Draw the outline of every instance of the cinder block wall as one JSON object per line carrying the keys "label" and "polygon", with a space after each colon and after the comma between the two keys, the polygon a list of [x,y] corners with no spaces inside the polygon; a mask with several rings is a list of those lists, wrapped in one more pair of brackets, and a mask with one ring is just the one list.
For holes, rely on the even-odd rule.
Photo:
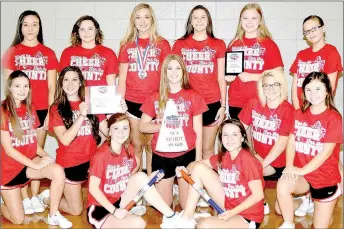
{"label": "cinder block wall", "polygon": [[[36,11],[40,14],[43,25],[44,40],[46,45],[54,50],[59,58],[63,50],[70,44],[69,40],[72,27],[77,19],[81,16],[87,14],[94,16],[98,21],[105,36],[104,44],[112,49],[118,54],[120,41],[124,35],[129,23],[129,19],[132,9],[142,1],[130,1],[128,2],[6,2],[1,2],[1,56],[9,46],[14,36],[18,16],[25,10],[31,9]],[[326,28],[326,36],[327,42],[336,46],[343,59],[343,2],[261,2],[267,25],[280,49],[285,67],[285,74],[291,86],[291,78],[288,71],[298,51],[307,47],[307,43],[303,40],[302,29],[302,23],[304,18],[312,14],[316,14],[323,18]],[[209,10],[213,19],[215,36],[225,40],[227,46],[235,34],[239,15],[242,7],[249,2],[226,2],[222,1],[196,2],[183,2],[179,1],[161,2],[149,2],[154,9],[158,22],[158,32],[173,45],[174,40],[180,37],[184,32],[186,20],[191,9],[198,4],[206,6]],[[343,78],[340,78],[335,104],[343,113]],[[47,151],[53,155],[57,145],[55,139],[48,137],[46,145]]]}

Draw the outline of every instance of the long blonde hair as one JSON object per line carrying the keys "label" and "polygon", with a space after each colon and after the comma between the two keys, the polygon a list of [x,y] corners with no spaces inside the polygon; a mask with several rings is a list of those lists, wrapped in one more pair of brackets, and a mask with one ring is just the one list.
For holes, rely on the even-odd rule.
{"label": "long blonde hair", "polygon": [[12,94],[10,90],[12,83],[15,78],[24,77],[28,79],[30,89],[26,98],[22,102],[26,107],[27,112],[28,112],[30,123],[30,129],[32,129],[32,125],[31,104],[31,88],[30,81],[28,77],[24,72],[20,70],[17,70],[12,72],[9,76],[7,80],[6,89],[6,97],[2,105],[4,110],[4,111],[8,111],[8,115],[7,118],[5,112],[2,112],[1,117],[1,122],[3,122],[7,119],[9,119],[11,125],[14,132],[14,135],[20,140],[22,140],[23,136],[23,132],[21,128],[20,124],[16,110],[16,106],[15,101]]}
{"label": "long blonde hair", "polygon": [[253,9],[257,11],[260,16],[260,24],[258,28],[258,37],[256,37],[260,40],[263,40],[269,38],[270,38],[271,40],[272,36],[268,29],[266,24],[261,6],[257,3],[250,3],[246,5],[245,5],[241,11],[240,14],[239,18],[239,22],[237,28],[236,34],[232,41],[230,42],[230,46],[234,41],[238,40],[242,41],[242,39],[245,33],[244,29],[242,28],[241,17],[243,13],[247,10]]}
{"label": "long blonde hair", "polygon": [[169,82],[167,75],[167,71],[169,63],[173,60],[177,61],[180,65],[182,70],[182,76],[181,87],[184,89],[190,89],[191,87],[190,82],[189,84],[189,79],[188,75],[184,62],[180,56],[175,54],[171,54],[166,57],[162,65],[161,72],[160,86],[159,93],[159,109],[158,113],[163,113],[164,109],[165,109],[169,93],[170,93]]}
{"label": "long blonde hair", "polygon": [[136,38],[138,35],[138,31],[135,26],[135,18],[138,11],[142,9],[148,9],[150,12],[152,18],[152,22],[150,30],[150,40],[151,40],[153,44],[155,44],[163,38],[157,33],[157,21],[154,12],[152,8],[149,4],[143,3],[141,3],[135,7],[132,12],[130,18],[129,26],[126,33],[124,37],[121,41],[120,44],[120,48],[124,45],[129,42],[134,42]]}
{"label": "long blonde hair", "polygon": [[269,77],[274,77],[277,82],[280,83],[281,90],[280,103],[279,103],[280,105],[283,101],[288,99],[288,84],[283,72],[284,71],[279,70],[275,70],[271,69],[273,70],[267,70],[262,73],[262,77],[258,80],[257,85],[258,94],[259,100],[262,106],[265,106],[267,101],[266,97],[264,93],[263,86],[263,82],[264,78]]}

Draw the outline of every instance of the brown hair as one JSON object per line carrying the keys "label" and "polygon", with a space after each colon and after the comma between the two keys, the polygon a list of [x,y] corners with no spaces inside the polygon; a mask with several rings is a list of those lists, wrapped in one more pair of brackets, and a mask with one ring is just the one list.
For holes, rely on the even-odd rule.
{"label": "brown hair", "polygon": [[78,46],[82,44],[82,41],[79,35],[79,31],[80,25],[83,21],[88,20],[92,21],[94,25],[97,32],[96,31],[95,41],[96,45],[104,43],[103,42],[104,37],[99,24],[96,19],[91,16],[87,15],[83,15],[85,16],[81,16],[75,23],[73,27],[70,40],[71,40],[72,47],[73,46]]}

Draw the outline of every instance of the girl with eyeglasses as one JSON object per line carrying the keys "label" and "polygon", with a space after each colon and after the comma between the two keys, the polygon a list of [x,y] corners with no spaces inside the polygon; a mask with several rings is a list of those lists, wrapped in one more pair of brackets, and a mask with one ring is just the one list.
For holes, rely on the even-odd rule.
{"label": "girl with eyeglasses", "polygon": [[86,15],[80,17],[75,23],[73,27],[70,40],[71,40],[71,46],[65,49],[61,54],[59,70],[60,71],[68,66],[77,66],[81,70],[87,86],[94,86],[115,85],[116,80],[116,76],[118,73],[118,66],[117,57],[114,51],[109,48],[102,45],[104,37],[98,22],[92,16]]}
{"label": "girl with eyeglasses", "polygon": [[272,39],[272,37],[266,25],[262,9],[258,3],[252,3],[245,5],[240,14],[239,21],[235,38],[229,43],[228,51],[244,51],[244,71],[237,76],[225,76],[226,81],[230,83],[228,94],[229,113],[231,118],[238,119],[238,115],[243,107],[248,102],[250,98],[257,96],[257,82],[261,77],[261,73],[269,69],[274,69],[283,71],[283,63],[279,49],[275,42]]}
{"label": "girl with eyeglasses", "polygon": [[342,116],[334,106],[332,88],[330,80],[326,73],[318,72],[311,72],[305,79],[302,85],[302,89],[304,100],[301,108],[295,112],[294,119],[288,141],[286,152],[286,167],[282,175],[277,184],[277,195],[278,205],[276,205],[276,212],[282,214],[284,222],[279,228],[295,228],[293,221],[294,216],[293,194],[303,194],[309,191],[314,202],[314,207],[313,222],[314,228],[328,228],[330,227],[337,198],[341,196],[342,192],[340,188],[341,177],[340,172],[338,167],[340,147],[343,141],[342,132]]}
{"label": "girl with eyeglasses", "polygon": [[295,109],[299,109],[305,98],[302,98],[302,84],[305,78],[310,72],[317,71],[325,72],[329,77],[334,95],[336,89],[338,78],[343,69],[341,58],[336,48],[332,45],[326,43],[325,34],[326,29],[322,18],[316,15],[311,15],[303,20],[303,34],[305,39],[310,46],[303,50],[299,51],[290,69],[290,73],[293,75],[292,92],[292,101]]}
{"label": "girl with eyeglasses", "polygon": [[[261,78],[257,81],[258,98],[251,99],[242,110],[239,115],[240,120],[251,138],[249,138],[252,147],[256,154],[255,155],[261,162],[263,166],[263,174],[265,180],[278,180],[281,176],[286,164],[285,157],[285,151],[287,144],[288,138],[291,128],[292,120],[294,109],[287,99],[288,93],[288,88],[286,79],[282,71],[274,70],[268,70],[263,73]],[[264,214],[269,214],[270,210],[268,204],[264,202]]]}

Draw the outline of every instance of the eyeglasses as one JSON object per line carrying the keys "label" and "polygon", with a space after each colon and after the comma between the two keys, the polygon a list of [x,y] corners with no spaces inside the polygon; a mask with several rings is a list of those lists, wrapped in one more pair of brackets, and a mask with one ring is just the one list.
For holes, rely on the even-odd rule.
{"label": "eyeglasses", "polygon": [[306,36],[310,34],[310,32],[314,32],[318,30],[317,29],[322,27],[320,24],[319,26],[313,27],[310,29],[303,32],[303,35]]}
{"label": "eyeglasses", "polygon": [[273,89],[278,87],[282,85],[281,84],[277,82],[276,82],[272,84],[263,84],[262,86],[264,90],[269,90],[267,89],[272,88]]}

